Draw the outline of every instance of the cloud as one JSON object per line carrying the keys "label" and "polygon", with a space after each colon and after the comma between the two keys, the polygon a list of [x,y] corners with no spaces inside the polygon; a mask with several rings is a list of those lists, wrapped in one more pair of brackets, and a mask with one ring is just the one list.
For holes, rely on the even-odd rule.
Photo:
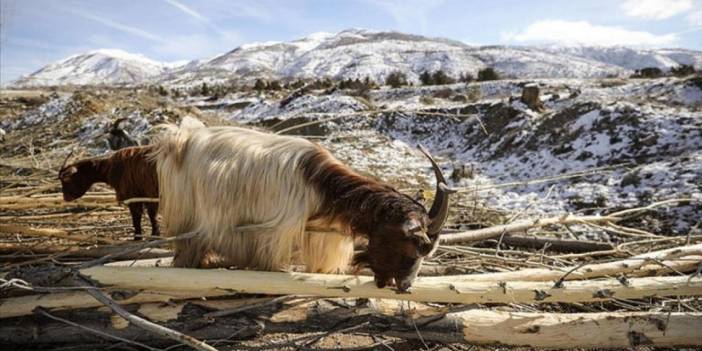
{"label": "cloud", "polygon": [[688,14],[687,19],[688,24],[695,26],[702,26],[702,10],[698,10]]}
{"label": "cloud", "polygon": [[164,1],[192,17],[200,21],[207,22],[210,20],[196,11],[176,0],[164,0]]}
{"label": "cloud", "polygon": [[162,38],[156,35],[144,30],[131,26],[114,21],[110,19],[86,12],[79,10],[73,9],[69,9],[69,11],[85,19],[91,20],[106,26],[120,31],[124,33],[130,34],[136,36],[149,40],[158,42],[162,42],[164,40]]}
{"label": "cloud", "polygon": [[391,16],[402,30],[415,30],[418,26],[422,33],[426,33],[428,28],[428,14],[434,9],[440,6],[444,0],[365,0],[365,1],[381,8]]}
{"label": "cloud", "polygon": [[569,44],[579,44],[609,46],[617,45],[640,46],[660,46],[674,44],[678,39],[677,34],[658,35],[643,31],[633,31],[619,27],[595,25],[585,21],[544,20],[532,23],[521,32],[503,33],[501,40],[511,42],[523,42]]}
{"label": "cloud", "polygon": [[621,3],[621,8],[627,16],[644,19],[653,20],[663,20],[685,12],[691,10],[694,6],[693,0],[626,0]]}

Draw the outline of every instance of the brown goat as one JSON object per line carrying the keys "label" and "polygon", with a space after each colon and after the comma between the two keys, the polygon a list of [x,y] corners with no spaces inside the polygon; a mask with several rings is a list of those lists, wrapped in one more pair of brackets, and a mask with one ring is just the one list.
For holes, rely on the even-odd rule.
{"label": "brown goat", "polygon": [[[103,182],[115,189],[118,202],[128,199],[140,197],[156,198],[159,196],[157,175],[154,162],[148,159],[148,155],[153,148],[149,146],[124,148],[106,157],[85,159],[61,168],[59,172],[59,178],[61,182],[64,201],[72,201],[83,196],[94,183]],[[128,205],[131,214],[135,232],[134,239],[139,241],[142,237],[141,217],[145,206],[152,226],[152,236],[157,236],[159,232],[159,226],[156,217],[158,210],[158,203],[132,203]]]}

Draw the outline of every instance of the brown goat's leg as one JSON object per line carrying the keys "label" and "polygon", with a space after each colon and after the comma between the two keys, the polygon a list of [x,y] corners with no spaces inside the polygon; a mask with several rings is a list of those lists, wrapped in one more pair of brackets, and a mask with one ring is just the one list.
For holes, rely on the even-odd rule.
{"label": "brown goat's leg", "polygon": [[134,240],[142,240],[142,232],[141,219],[143,211],[143,203],[133,203],[129,204],[129,208],[132,218],[133,226],[135,230]]}
{"label": "brown goat's leg", "polygon": [[158,236],[159,234],[159,224],[157,219],[158,205],[157,203],[148,203],[146,204],[147,212],[148,216],[152,227],[151,236]]}

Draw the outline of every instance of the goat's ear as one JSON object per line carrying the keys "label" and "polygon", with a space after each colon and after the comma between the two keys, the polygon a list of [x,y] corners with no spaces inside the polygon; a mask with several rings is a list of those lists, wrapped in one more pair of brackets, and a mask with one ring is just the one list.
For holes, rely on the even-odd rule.
{"label": "goat's ear", "polygon": [[59,179],[65,179],[73,175],[78,172],[77,168],[74,166],[69,166],[61,171],[59,174]]}

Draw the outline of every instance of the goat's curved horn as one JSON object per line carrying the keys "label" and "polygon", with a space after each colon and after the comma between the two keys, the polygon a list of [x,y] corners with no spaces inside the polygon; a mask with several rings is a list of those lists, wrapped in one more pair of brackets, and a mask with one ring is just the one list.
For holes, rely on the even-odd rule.
{"label": "goat's curved horn", "polygon": [[111,130],[115,130],[120,129],[119,126],[122,122],[126,121],[129,118],[123,117],[122,118],[118,118],[118,119],[114,121],[111,127]]}
{"label": "goat's curved horn", "polygon": [[64,160],[59,170],[63,170],[66,166],[69,160],[74,153],[76,149],[74,148],[71,149],[71,150]]}
{"label": "goat's curved horn", "polygon": [[422,145],[418,145],[419,150],[428,158],[431,163],[436,179],[437,184],[435,197],[432,205],[429,211],[430,222],[428,226],[427,234],[431,237],[437,237],[441,230],[448,216],[449,202],[449,194],[453,192],[448,186],[445,178],[440,168],[436,162],[426,149]]}

